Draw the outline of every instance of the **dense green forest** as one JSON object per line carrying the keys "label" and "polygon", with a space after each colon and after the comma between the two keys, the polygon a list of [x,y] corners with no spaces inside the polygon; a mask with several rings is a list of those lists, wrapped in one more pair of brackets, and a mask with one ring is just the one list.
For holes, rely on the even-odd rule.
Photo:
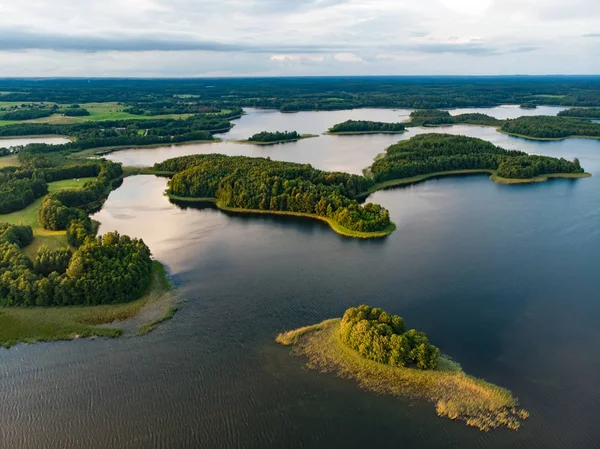
{"label": "dense green forest", "polygon": [[332,134],[339,133],[391,133],[402,132],[406,129],[403,123],[388,123],[371,121],[355,120],[347,120],[347,121],[337,124],[328,130]]}
{"label": "dense green forest", "polygon": [[25,238],[15,240],[5,237],[9,234],[29,236],[32,230],[28,227],[24,230],[14,226],[0,224],[0,306],[55,306],[112,304],[130,301],[142,296],[150,284],[152,275],[152,263],[148,247],[140,240],[134,239],[114,233],[108,233],[98,238],[90,238],[72,254],[67,248],[52,251],[43,246],[39,248],[34,263],[21,252],[21,248],[28,243]]}
{"label": "dense green forest", "polygon": [[485,140],[463,136],[458,136],[443,134],[422,134],[405,141],[400,142],[388,148],[384,157],[375,161],[371,168],[375,181],[381,182],[439,172],[469,169],[476,169],[495,170],[499,177],[521,179],[532,178],[541,174],[562,173],[584,173],[577,159],[572,162],[566,160],[543,156],[531,155],[518,151],[509,151],[496,146]]}
{"label": "dense green forest", "polygon": [[248,140],[250,142],[265,143],[297,140],[302,137],[299,133],[295,131],[273,132],[262,131],[251,136]]}
{"label": "dense green forest", "polygon": [[465,124],[495,126],[500,126],[502,121],[482,113],[468,113],[452,116],[448,110],[427,109],[423,110],[418,110],[411,112],[410,116],[411,120],[405,126],[431,126],[444,125]]}
{"label": "dense green forest", "polygon": [[342,342],[351,348],[359,352],[361,356],[377,362],[394,366],[411,366],[425,370],[434,370],[438,363],[440,352],[438,348],[430,344],[425,333],[412,329],[406,332],[404,320],[399,316],[389,314],[381,309],[362,305],[355,308],[350,308],[345,312],[340,325],[340,335]]}
{"label": "dense green forest", "polygon": [[525,76],[469,77],[454,76],[440,77],[416,77],[343,77],[191,79],[35,79],[1,79],[0,86],[4,101],[17,102],[25,101],[32,102],[46,101],[64,104],[77,104],[93,102],[120,102],[129,106],[133,112],[148,115],[195,112],[197,107],[207,107],[211,104],[223,105],[230,109],[237,107],[268,107],[290,112],[305,110],[334,110],[364,107],[378,107],[422,109],[466,107],[488,107],[503,104],[521,104],[530,102],[537,105],[600,106],[600,76]]}
{"label": "dense green forest", "polygon": [[533,116],[529,117],[522,117],[512,120],[506,120],[500,128],[503,132],[535,138],[563,138],[571,136],[579,136],[600,137],[600,124],[567,117],[541,116]]}
{"label": "dense green forest", "polygon": [[326,172],[315,169],[309,165],[238,156],[234,157],[214,154],[187,156],[168,160],[154,165],[154,170],[176,173],[169,182],[169,193],[176,196],[195,198],[216,198],[220,205],[226,207],[247,209],[305,213],[329,218],[350,230],[362,232],[373,232],[386,230],[391,225],[388,211],[380,206],[372,204],[360,205],[354,198],[357,194],[366,190],[373,185],[373,181],[361,176],[335,172]]}
{"label": "dense green forest", "polygon": [[596,119],[600,119],[600,108],[571,108],[571,109],[560,111],[557,116],[566,117],[583,118]]}

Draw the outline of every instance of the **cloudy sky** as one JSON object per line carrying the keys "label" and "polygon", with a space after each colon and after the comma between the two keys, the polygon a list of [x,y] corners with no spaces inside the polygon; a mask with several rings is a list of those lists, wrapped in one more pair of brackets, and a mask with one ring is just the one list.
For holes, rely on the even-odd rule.
{"label": "cloudy sky", "polygon": [[222,0],[0,0],[0,76],[123,76],[132,77],[169,76],[374,75],[463,74],[600,74],[600,0]]}

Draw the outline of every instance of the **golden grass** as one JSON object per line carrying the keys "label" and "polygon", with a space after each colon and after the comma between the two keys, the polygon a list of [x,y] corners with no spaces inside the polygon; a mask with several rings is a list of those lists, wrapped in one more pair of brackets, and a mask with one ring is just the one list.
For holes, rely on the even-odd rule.
{"label": "golden grass", "polygon": [[[12,166],[20,166],[22,165],[18,158],[18,154],[13,154],[9,155],[0,157],[0,168],[2,168]],[[1,143],[0,141],[0,145],[1,147]]]}
{"label": "golden grass", "polygon": [[412,368],[394,367],[365,359],[342,343],[339,337],[339,319],[331,319],[318,324],[283,333],[277,336],[276,341],[283,345],[293,346],[293,354],[308,357],[307,367],[326,373],[333,373],[341,377],[355,380],[363,388],[372,392],[425,400],[435,404],[437,415],[455,420],[460,420],[483,431],[504,427],[517,431],[523,421],[528,417],[528,412],[519,408],[518,400],[512,396],[510,391],[465,374],[459,365],[446,357],[441,358],[437,370],[425,371]]}

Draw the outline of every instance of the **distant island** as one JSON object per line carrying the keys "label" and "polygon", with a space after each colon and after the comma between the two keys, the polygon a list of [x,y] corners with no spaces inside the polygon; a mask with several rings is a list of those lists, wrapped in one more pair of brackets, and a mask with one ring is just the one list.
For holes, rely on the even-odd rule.
{"label": "distant island", "polygon": [[255,134],[246,140],[238,141],[242,143],[248,143],[260,145],[270,145],[297,141],[303,139],[317,137],[317,135],[309,134],[300,134],[296,131],[272,132],[263,131]]}
{"label": "distant island", "polygon": [[532,110],[537,109],[537,104],[529,102],[525,102],[527,103],[522,103],[520,106],[521,109],[527,109]]}
{"label": "distant island", "polygon": [[419,126],[438,126],[460,124],[480,125],[489,126],[500,126],[502,121],[482,113],[469,113],[452,116],[449,111],[445,110],[429,109],[411,111],[410,120],[405,125],[410,127]]}
{"label": "distant island", "polygon": [[337,124],[330,128],[326,134],[348,135],[371,134],[397,134],[405,132],[405,125],[402,123],[390,123],[370,121],[354,120],[347,120],[347,121]]}
{"label": "distant island", "polygon": [[522,423],[529,415],[527,411],[520,409],[518,401],[509,391],[464,373],[459,364],[440,354],[440,350],[429,343],[426,335],[413,329],[406,331],[403,319],[377,308],[362,305],[347,310],[341,319],[331,319],[318,324],[282,333],[275,340],[282,345],[294,347],[294,354],[307,357],[309,367],[357,381],[362,388],[380,394],[388,394],[426,400],[435,404],[437,415],[455,420],[460,420],[483,431],[504,427],[517,431]]}
{"label": "distant island", "polygon": [[522,117],[512,120],[505,121],[499,129],[499,131],[515,136],[536,140],[559,140],[571,137],[593,138],[600,139],[600,124],[563,116],[533,116],[529,117]]}

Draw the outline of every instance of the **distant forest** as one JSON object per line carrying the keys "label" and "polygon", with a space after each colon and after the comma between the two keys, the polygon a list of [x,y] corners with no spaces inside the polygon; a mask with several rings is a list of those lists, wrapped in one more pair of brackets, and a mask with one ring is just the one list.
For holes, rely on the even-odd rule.
{"label": "distant forest", "polygon": [[503,104],[584,106],[600,106],[600,76],[515,76],[511,77],[320,77],[298,78],[170,79],[45,79],[0,79],[0,92],[3,92],[2,101],[55,102],[63,104],[74,104],[96,102],[120,102],[127,105],[129,114],[156,115],[168,113],[206,113],[214,103],[238,107],[266,107],[288,112],[308,110],[336,110],[363,107],[411,108],[418,109],[468,107],[488,107]]}

